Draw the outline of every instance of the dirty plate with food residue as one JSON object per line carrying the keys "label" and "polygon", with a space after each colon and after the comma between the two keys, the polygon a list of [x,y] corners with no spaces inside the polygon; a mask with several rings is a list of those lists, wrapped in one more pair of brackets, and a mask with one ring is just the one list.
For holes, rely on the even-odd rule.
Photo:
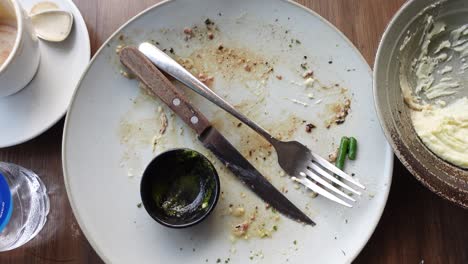
{"label": "dirty plate with food residue", "polygon": [[[338,31],[320,16],[294,3],[285,1],[237,1],[234,6],[231,1],[205,0],[201,1],[175,0],[162,3],[137,16],[114,34],[96,55],[77,90],[66,121],[63,149],[63,162],[67,189],[74,212],[88,240],[106,262],[121,263],[305,263],[311,260],[318,263],[340,263],[351,262],[367,242],[379,220],[388,196],[393,162],[392,153],[382,133],[373,107],[371,70],[356,48]],[[262,138],[217,107],[179,84],[191,100],[252,164],[295,204],[318,224],[314,227],[303,225],[284,217],[266,204],[247,188],[201,145],[192,131],[160,101],[151,99],[138,82],[119,63],[118,51],[124,46],[135,45],[147,40],[161,48],[238,109],[282,140],[298,140],[320,155],[333,158],[343,136],[354,137],[358,142],[356,160],[346,160],[345,171],[359,179],[367,188],[352,209],[345,208],[313,193],[291,181],[279,167],[274,149]],[[168,229],[154,222],[141,206],[139,186],[144,167],[158,154],[177,147],[194,149],[207,156],[218,172],[221,183],[221,194],[216,208],[203,223],[183,230]]]}

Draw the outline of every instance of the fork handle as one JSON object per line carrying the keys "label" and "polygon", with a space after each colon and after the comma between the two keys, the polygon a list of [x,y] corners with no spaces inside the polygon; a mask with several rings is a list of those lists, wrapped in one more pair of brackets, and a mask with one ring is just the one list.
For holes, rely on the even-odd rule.
{"label": "fork handle", "polygon": [[204,115],[197,109],[193,107],[186,96],[178,89],[156,68],[152,62],[147,59],[145,55],[140,52],[136,47],[126,47],[120,51],[120,62],[127,67],[132,73],[136,75],[143,84],[148,87],[150,93],[157,96],[166,104],[188,125],[195,130],[198,135],[200,135],[208,128],[212,126]]}
{"label": "fork handle", "polygon": [[238,111],[229,103],[215,93],[174,60],[155,46],[147,42],[146,42],[139,45],[139,50],[160,69],[172,76],[190,88],[194,91],[226,111],[264,137],[268,141],[273,145],[280,142],[272,136],[269,132]]}

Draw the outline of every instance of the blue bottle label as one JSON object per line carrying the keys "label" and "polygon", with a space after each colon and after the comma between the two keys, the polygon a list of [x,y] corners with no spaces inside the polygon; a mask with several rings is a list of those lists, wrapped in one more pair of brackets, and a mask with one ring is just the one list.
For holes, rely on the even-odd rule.
{"label": "blue bottle label", "polygon": [[12,195],[11,194],[10,189],[5,177],[0,173],[0,232],[3,230],[9,221],[12,213],[13,205]]}

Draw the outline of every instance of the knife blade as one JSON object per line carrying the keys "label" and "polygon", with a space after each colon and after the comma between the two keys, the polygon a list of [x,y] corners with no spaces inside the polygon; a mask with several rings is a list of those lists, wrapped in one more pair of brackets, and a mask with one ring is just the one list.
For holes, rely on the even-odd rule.
{"label": "knife blade", "polygon": [[148,89],[150,94],[158,97],[165,103],[188,125],[195,130],[204,146],[208,149],[231,171],[249,188],[259,197],[282,214],[294,220],[308,224],[312,226],[316,224],[280,192],[257,170],[252,166],[218,130],[217,131],[200,111],[191,105],[187,97],[166,78],[148,58],[135,47],[126,47],[120,51],[120,59],[123,65],[135,74],[138,78]]}
{"label": "knife blade", "polygon": [[279,212],[295,220],[306,223],[306,224],[315,225],[315,223],[291,202],[280,192],[257,170],[250,164],[220,132],[213,127],[208,127],[199,137],[199,139],[207,149],[208,149],[232,172],[248,187],[259,197]]}

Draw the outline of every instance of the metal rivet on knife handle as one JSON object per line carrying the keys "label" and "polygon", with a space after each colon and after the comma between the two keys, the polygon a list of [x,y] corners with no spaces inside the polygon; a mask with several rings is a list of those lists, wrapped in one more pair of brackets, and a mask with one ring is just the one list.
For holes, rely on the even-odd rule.
{"label": "metal rivet on knife handle", "polygon": [[194,124],[198,123],[198,118],[196,116],[192,116],[190,120],[192,124]]}

